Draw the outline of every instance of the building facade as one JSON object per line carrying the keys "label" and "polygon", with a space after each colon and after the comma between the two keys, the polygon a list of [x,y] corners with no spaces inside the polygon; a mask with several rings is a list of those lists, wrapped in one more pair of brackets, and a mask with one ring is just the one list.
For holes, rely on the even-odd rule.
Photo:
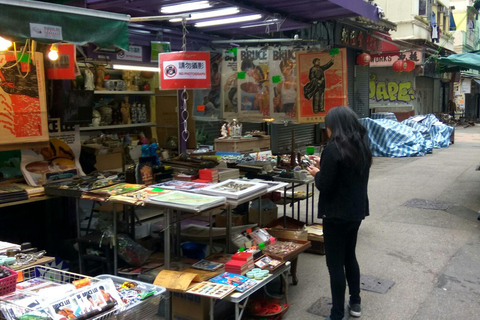
{"label": "building facade", "polygon": [[[370,89],[370,108],[378,112],[393,111],[398,115],[404,113],[405,117],[410,115],[447,112],[449,103],[453,95],[453,85],[451,85],[451,74],[446,73],[440,74],[436,72],[434,57],[441,55],[448,55],[454,52],[454,35],[450,27],[451,15],[451,0],[407,0],[403,1],[377,0],[376,4],[385,12],[385,18],[397,25],[397,30],[391,32],[392,39],[398,46],[398,53],[392,52],[388,59],[383,58],[382,63],[377,63],[380,57],[374,57],[371,70]],[[392,65],[398,60],[413,60],[416,66],[413,71],[399,73],[392,70]]]}
{"label": "building facade", "polygon": [[[475,51],[480,49],[479,34],[478,11],[474,5],[476,0],[451,0],[451,4],[453,9],[453,15],[456,25],[454,48],[456,53],[465,53]],[[470,69],[466,71],[462,71],[454,85],[454,101],[457,107],[457,113],[465,116],[470,119],[478,119],[480,116],[479,106],[480,102],[479,96],[480,88],[478,81],[480,78],[480,71]]]}

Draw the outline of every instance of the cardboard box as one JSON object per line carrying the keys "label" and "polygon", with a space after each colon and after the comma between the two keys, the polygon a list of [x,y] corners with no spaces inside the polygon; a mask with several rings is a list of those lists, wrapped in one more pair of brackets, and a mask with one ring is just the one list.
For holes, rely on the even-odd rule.
{"label": "cardboard box", "polygon": [[262,220],[259,224],[259,210],[255,208],[250,208],[249,211],[249,223],[257,223],[261,226],[263,226],[268,224],[276,219],[277,219],[278,209],[278,208],[271,209],[262,211]]}
{"label": "cardboard box", "polygon": [[172,319],[179,320],[205,320],[209,319],[209,298],[197,295],[187,294],[183,294],[174,292],[172,295]]}
{"label": "cardboard box", "polygon": [[[247,219],[246,214],[244,215],[233,215],[232,218],[232,226],[238,226],[247,224]],[[227,225],[227,217],[228,216],[219,214],[215,216],[215,223],[216,227],[226,227]]]}
{"label": "cardboard box", "polygon": [[305,241],[311,239],[308,239],[308,234],[307,230],[303,229],[288,229],[277,227],[273,228],[268,228],[266,229],[269,234],[276,238],[279,238],[295,240],[301,240]]}
{"label": "cardboard box", "polygon": [[95,168],[101,171],[106,170],[119,169],[123,167],[123,150],[121,146],[106,147],[102,145],[82,145],[82,152],[86,152],[88,156],[95,157]]}

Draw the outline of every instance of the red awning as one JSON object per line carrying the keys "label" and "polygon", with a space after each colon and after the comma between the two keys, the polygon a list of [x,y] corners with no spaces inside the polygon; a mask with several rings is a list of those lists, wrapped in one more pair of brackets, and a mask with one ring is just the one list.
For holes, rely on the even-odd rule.
{"label": "red awning", "polygon": [[374,33],[372,36],[381,41],[381,43],[380,50],[381,48],[381,53],[376,53],[370,55],[373,57],[394,56],[395,56],[399,55],[400,51],[399,47],[395,44],[390,35],[390,34],[377,31],[374,31]]}

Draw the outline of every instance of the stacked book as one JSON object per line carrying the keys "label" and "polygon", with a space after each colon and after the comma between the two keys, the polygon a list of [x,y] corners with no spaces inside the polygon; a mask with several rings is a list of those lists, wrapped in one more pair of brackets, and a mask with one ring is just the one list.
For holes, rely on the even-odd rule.
{"label": "stacked book", "polygon": [[254,268],[254,258],[252,253],[250,252],[238,252],[232,255],[232,260],[236,260],[245,262],[247,265],[248,269],[250,269]]}
{"label": "stacked book", "polygon": [[229,179],[237,179],[240,177],[240,173],[239,169],[231,168],[218,168],[218,179],[220,183]]}
{"label": "stacked book", "polygon": [[246,262],[239,260],[233,260],[232,258],[232,260],[226,263],[225,266],[225,271],[229,273],[232,273],[241,275],[245,275],[249,270],[248,265]]}
{"label": "stacked book", "polygon": [[254,263],[253,256],[251,253],[245,252],[241,252],[233,255],[231,260],[225,264],[225,271],[231,273],[243,275],[247,272],[254,267]]}
{"label": "stacked book", "polygon": [[5,203],[24,200],[28,200],[29,199],[28,194],[25,190],[18,186],[11,184],[7,184],[5,185],[1,185],[0,188],[0,204]]}

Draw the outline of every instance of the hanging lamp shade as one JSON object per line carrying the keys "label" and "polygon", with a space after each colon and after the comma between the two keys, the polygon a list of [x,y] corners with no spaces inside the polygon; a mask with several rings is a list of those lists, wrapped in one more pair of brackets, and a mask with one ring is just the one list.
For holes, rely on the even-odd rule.
{"label": "hanging lamp shade", "polygon": [[392,66],[393,70],[395,70],[397,72],[403,72],[407,70],[407,62],[404,60],[398,60],[394,62]]}
{"label": "hanging lamp shade", "polygon": [[415,66],[415,62],[411,60],[407,60],[405,61],[407,65],[406,68],[405,72],[406,70],[406,72],[410,72],[414,70],[416,65]]}
{"label": "hanging lamp shade", "polygon": [[371,61],[371,57],[370,55],[366,53],[361,53],[363,54],[358,55],[356,61],[357,65],[360,65],[365,66],[369,65]]}

